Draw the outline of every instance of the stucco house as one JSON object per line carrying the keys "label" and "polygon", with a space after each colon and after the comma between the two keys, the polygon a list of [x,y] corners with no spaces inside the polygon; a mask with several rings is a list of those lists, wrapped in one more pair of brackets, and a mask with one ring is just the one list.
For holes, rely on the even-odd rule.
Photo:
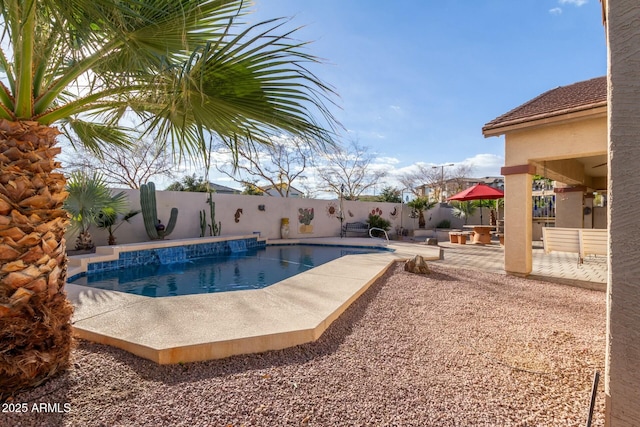
{"label": "stucco house", "polygon": [[[296,188],[285,183],[280,184],[264,186],[260,188],[263,192],[265,196],[281,197],[298,198],[303,197],[304,193]],[[286,196],[282,196],[283,193]]]}
{"label": "stucco house", "polygon": [[505,271],[512,274],[526,276],[532,272],[532,240],[534,228],[532,182],[534,174],[556,181],[555,196],[555,227],[606,228],[606,209],[594,210],[594,200],[597,194],[600,200],[606,200],[607,184],[607,77],[599,77],[552,89],[502,115],[487,123],[482,130],[484,137],[505,136],[505,164],[501,171],[505,178]]}
{"label": "stucco house", "polygon": [[[640,3],[636,0],[601,0],[608,54],[607,79],[595,79],[577,85],[584,88],[602,85],[606,97],[588,95],[579,102],[557,102],[556,108],[543,107],[513,111],[490,122],[482,129],[485,136],[505,135],[505,205],[506,212],[505,269],[514,273],[528,274],[531,270],[531,225],[529,221],[531,194],[530,177],[540,169],[540,162],[570,186],[582,185],[601,189],[605,180],[608,199],[608,267],[606,356],[605,361],[605,427],[630,427],[640,425],[640,313],[640,264],[638,260],[640,250],[636,230],[639,223],[638,208],[640,201],[638,166],[640,162],[640,49],[640,26],[631,24],[640,22]],[[573,99],[577,91],[570,89],[565,95],[567,100]],[[578,197],[566,191],[567,202]],[[600,165],[606,162],[608,166],[604,176]]]}

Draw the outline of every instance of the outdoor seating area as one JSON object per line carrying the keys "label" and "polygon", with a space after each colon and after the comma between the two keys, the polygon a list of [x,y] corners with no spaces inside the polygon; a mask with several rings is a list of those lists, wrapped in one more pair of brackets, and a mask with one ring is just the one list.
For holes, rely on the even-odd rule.
{"label": "outdoor seating area", "polygon": [[369,225],[363,222],[347,222],[342,226],[341,233],[341,237],[347,237],[347,233],[356,233],[367,234],[369,231]]}
{"label": "outdoor seating area", "polygon": [[449,232],[449,239],[450,243],[466,244],[469,239],[470,242],[473,237],[473,232],[471,231],[467,231],[456,230]]}
{"label": "outdoor seating area", "polygon": [[578,255],[577,264],[583,264],[584,258],[588,255],[596,255],[607,256],[608,251],[607,244],[607,229],[601,229],[563,228],[549,227],[542,227],[543,234],[544,250],[546,254],[555,251],[574,253]]}

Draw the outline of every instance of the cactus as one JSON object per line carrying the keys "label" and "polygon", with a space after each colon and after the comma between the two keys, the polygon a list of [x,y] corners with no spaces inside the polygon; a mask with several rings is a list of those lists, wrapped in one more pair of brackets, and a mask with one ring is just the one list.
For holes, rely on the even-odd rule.
{"label": "cactus", "polygon": [[178,213],[178,209],[174,207],[171,210],[169,222],[163,230],[158,230],[157,226],[159,222],[157,215],[155,191],[155,186],[153,182],[148,182],[150,183],[141,185],[140,190],[140,202],[146,231],[149,237],[153,240],[163,239],[171,233],[176,225]]}
{"label": "cactus", "polygon": [[199,212],[200,216],[200,229],[201,227],[200,237],[204,237],[207,228],[206,217],[206,212],[204,209]]}
{"label": "cactus", "polygon": [[213,193],[210,192],[207,201],[210,207],[211,224],[209,226],[210,236],[219,236],[221,232],[221,221],[216,224],[215,219],[215,203],[212,197]]}

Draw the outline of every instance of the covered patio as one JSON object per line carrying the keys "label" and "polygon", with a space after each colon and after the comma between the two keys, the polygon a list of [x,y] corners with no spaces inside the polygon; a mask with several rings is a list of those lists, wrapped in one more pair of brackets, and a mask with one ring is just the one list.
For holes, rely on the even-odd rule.
{"label": "covered patio", "polygon": [[607,186],[607,77],[600,77],[550,90],[487,123],[483,128],[483,136],[488,137],[505,135],[505,165],[501,171],[505,178],[505,249],[504,268],[507,273],[526,277],[532,273],[532,241],[533,213],[532,182],[534,174],[556,181],[556,227],[581,228],[606,228],[606,217],[594,220],[593,201],[595,192],[606,196]]}

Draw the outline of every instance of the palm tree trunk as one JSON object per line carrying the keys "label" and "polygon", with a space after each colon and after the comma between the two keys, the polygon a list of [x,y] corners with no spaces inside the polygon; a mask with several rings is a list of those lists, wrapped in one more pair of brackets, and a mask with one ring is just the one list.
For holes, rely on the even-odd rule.
{"label": "palm tree trunk", "polygon": [[66,196],[64,175],[52,172],[60,166],[55,157],[61,150],[55,146],[58,131],[35,122],[12,122],[0,119],[0,401],[19,391],[39,384],[67,367],[72,344],[72,330],[70,321],[73,309],[64,292],[67,264],[64,232],[69,219],[61,206]]}

